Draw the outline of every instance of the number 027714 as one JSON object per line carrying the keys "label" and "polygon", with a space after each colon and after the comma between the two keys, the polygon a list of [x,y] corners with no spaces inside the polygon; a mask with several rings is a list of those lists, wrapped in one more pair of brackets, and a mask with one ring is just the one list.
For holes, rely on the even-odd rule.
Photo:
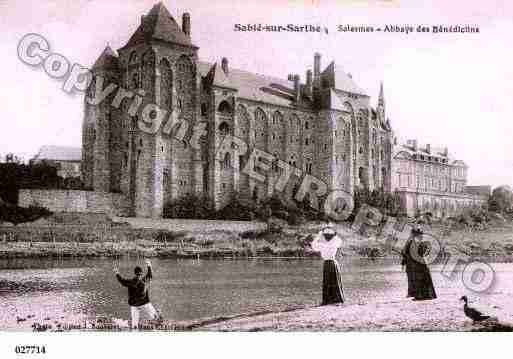
{"label": "number 027714", "polygon": [[15,347],[15,353],[18,354],[46,354],[46,348],[43,344],[42,346],[38,345],[18,345],[16,346]]}

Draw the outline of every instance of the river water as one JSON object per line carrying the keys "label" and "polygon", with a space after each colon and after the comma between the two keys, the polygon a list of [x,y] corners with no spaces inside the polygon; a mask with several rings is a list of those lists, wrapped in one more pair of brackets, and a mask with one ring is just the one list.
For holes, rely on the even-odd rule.
{"label": "river water", "polygon": [[[151,285],[151,301],[167,320],[180,321],[235,315],[265,310],[278,310],[296,306],[314,306],[320,303],[322,284],[322,260],[316,259],[197,260],[153,259],[154,279]],[[118,265],[123,276],[130,277],[135,265],[144,265],[142,259],[10,260],[0,260],[0,330],[21,330],[29,328],[34,321],[51,323],[55,321],[66,322],[75,322],[99,316],[105,316],[125,319],[129,318],[126,289],[120,286],[111,270]],[[383,302],[404,298],[406,291],[406,277],[399,264],[389,260],[371,260],[355,258],[344,258],[342,265],[342,279],[348,305],[379,301]],[[441,266],[432,266],[432,272],[438,296],[452,296],[456,300],[462,295],[477,296],[463,287],[459,274],[452,281],[441,275]],[[496,281],[490,293],[513,294],[513,264],[494,264]]]}

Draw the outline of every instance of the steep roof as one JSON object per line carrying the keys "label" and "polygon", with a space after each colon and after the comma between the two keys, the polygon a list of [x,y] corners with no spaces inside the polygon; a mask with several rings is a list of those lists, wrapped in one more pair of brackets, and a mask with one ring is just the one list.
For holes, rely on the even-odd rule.
{"label": "steep roof", "polygon": [[135,32],[124,47],[128,47],[147,42],[149,39],[155,39],[187,46],[193,46],[191,42],[190,37],[186,35],[167,9],[160,1],[158,4],[154,5],[147,15],[142,18],[141,23]]}
{"label": "steep roof", "polygon": [[96,61],[93,66],[93,69],[108,68],[117,68],[119,64],[117,55],[108,44],[105,49],[104,49],[102,53]]}
{"label": "steep roof", "polygon": [[[289,107],[295,105],[292,95],[294,85],[293,81],[283,79],[254,73],[238,69],[230,68],[227,75],[217,63],[213,64],[199,61],[198,65],[198,69],[202,76],[211,79],[213,85],[226,88],[237,90],[237,97],[272,104]],[[302,98],[301,100],[303,105],[308,106],[312,105],[308,99]]]}
{"label": "steep roof", "polygon": [[41,147],[38,153],[34,158],[34,160],[41,160],[64,161],[81,161],[82,157],[81,148],[77,147],[57,146],[50,145],[46,145]]}
{"label": "steep roof", "polygon": [[[394,146],[393,151],[393,155],[394,157],[402,153],[406,153],[410,156],[415,154],[434,157],[446,159],[447,160],[447,164],[455,166],[467,166],[464,161],[454,158],[451,153],[447,152],[445,147],[437,146],[431,146],[430,151],[427,151],[427,144],[420,143],[416,140],[408,139],[410,140],[398,139],[397,145]],[[414,149],[415,145],[415,141],[416,143],[417,150]]]}
{"label": "steep roof", "polygon": [[351,76],[344,72],[342,68],[333,61],[326,68],[322,73],[321,76],[329,79],[330,87],[347,92],[362,95],[366,95],[365,91],[358,86],[352,78]]}

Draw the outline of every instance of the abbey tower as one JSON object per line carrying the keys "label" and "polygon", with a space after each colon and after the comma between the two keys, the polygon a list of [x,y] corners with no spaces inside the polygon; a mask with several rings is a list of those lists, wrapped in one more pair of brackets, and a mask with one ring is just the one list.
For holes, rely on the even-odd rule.
{"label": "abbey tower", "polygon": [[[276,181],[284,171],[277,161],[285,163],[295,169],[282,194],[291,198],[303,176],[310,175],[325,183],[329,190],[340,189],[352,193],[358,186],[391,190],[392,127],[386,116],[385,99],[382,85],[376,107],[372,107],[370,97],[334,61],[323,69],[321,54],[314,54],[313,69],[306,70],[303,83],[299,74],[290,74],[285,80],[232,68],[225,57],[218,63],[208,63],[198,60],[198,49],[191,41],[191,16],[185,13],[180,26],[165,7],[160,2],[141,18],[139,27],[126,44],[116,52],[107,47],[92,67],[97,81],[103,81],[103,89],[111,82],[120,86],[107,100],[98,105],[85,101],[83,132],[83,176],[86,186],[100,192],[121,192],[126,196],[134,216],[161,217],[164,203],[188,194],[206,195],[220,207],[236,194],[255,201],[273,195]],[[171,118],[187,122],[187,133],[181,140],[171,136],[161,128],[154,134],[141,131],[141,118],[144,104],[153,104],[168,113]],[[274,158],[263,182],[242,173],[253,149],[258,149]],[[221,159],[216,156],[225,135],[235,136],[247,144],[248,153],[228,152]],[[199,148],[194,148],[189,141],[193,127],[204,122],[207,130]],[[90,86],[88,96],[94,95],[96,82]],[[121,91],[128,93],[124,98]]]}

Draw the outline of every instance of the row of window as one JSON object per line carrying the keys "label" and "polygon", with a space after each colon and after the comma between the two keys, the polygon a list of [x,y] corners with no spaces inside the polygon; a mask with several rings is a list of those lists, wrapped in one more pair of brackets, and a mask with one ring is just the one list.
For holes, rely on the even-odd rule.
{"label": "row of window", "polygon": [[413,180],[413,176],[409,175],[402,174],[398,174],[398,182],[399,187],[406,188],[414,188],[428,190],[435,190],[447,192],[461,192],[463,189],[463,184],[459,183],[452,183],[452,187],[450,179],[427,177],[416,176],[416,180],[414,184]]}
{"label": "row of window", "polygon": [[448,159],[444,158],[440,158],[435,156],[430,156],[424,155],[414,154],[413,153],[412,158],[417,160],[428,161],[437,163],[441,163],[445,164],[448,163]]}
{"label": "row of window", "polygon": [[443,166],[431,164],[425,164],[413,162],[405,160],[401,160],[399,163],[399,168],[401,171],[408,172],[414,170],[425,173],[436,175],[446,175],[450,176],[450,175],[462,177],[465,176],[465,169],[461,167],[455,167]]}

